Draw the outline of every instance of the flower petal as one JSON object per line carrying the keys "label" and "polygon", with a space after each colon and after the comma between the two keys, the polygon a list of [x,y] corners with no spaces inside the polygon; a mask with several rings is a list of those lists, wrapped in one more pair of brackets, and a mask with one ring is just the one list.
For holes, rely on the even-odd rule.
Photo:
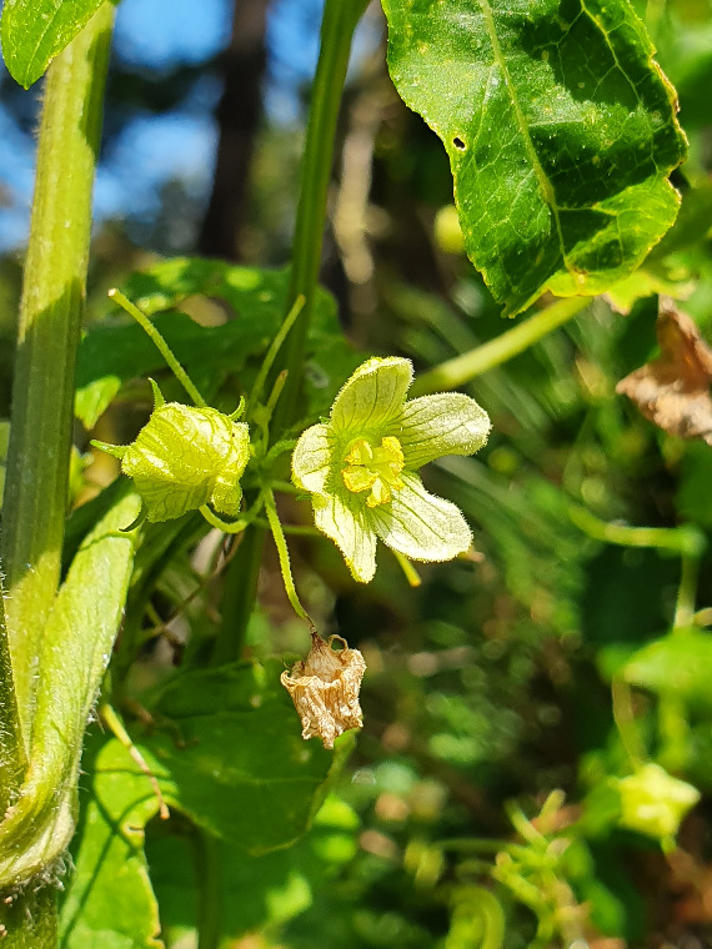
{"label": "flower petal", "polygon": [[304,431],[298,440],[292,455],[292,477],[295,484],[300,489],[311,492],[324,492],[329,473],[331,457],[331,444],[327,427],[323,424],[317,424]]}
{"label": "flower petal", "polygon": [[354,578],[361,582],[369,582],[375,574],[376,562],[376,533],[367,523],[362,510],[352,510],[342,499],[335,495],[322,495],[316,494],[312,498],[316,526],[337,544]]}
{"label": "flower petal", "polygon": [[441,393],[421,397],[407,402],[404,409],[401,430],[396,433],[404,452],[406,468],[414,469],[442,456],[451,454],[470,455],[479,450],[486,442],[491,426],[488,415],[475,400],[462,393]]}
{"label": "flower petal", "polygon": [[330,424],[336,434],[349,433],[360,434],[369,430],[378,431],[383,424],[396,416],[402,411],[407,391],[412,381],[413,369],[410,360],[398,357],[373,357],[358,367],[339,392],[332,406]]}
{"label": "flower petal", "polygon": [[404,471],[402,477],[404,484],[400,490],[394,491],[391,503],[368,510],[367,519],[383,542],[388,546],[414,560],[427,561],[441,561],[450,560],[470,547],[472,540],[470,528],[460,510],[452,503],[428,493],[417,474]]}

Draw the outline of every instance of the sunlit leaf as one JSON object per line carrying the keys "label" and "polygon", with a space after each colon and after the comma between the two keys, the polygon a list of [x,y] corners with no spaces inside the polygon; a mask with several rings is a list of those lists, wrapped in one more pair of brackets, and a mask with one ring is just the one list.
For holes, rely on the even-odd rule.
{"label": "sunlit leaf", "polygon": [[584,3],[579,0],[528,0],[516,6],[508,0],[449,0],[445,3],[419,0],[383,0],[389,26],[389,70],[400,95],[441,137],[448,153],[454,177],[455,195],[468,254],[508,314],[518,313],[547,288],[560,295],[597,294],[633,270],[674,221],[679,199],[666,177],[684,156],[684,138],[676,121],[674,92],[652,59],[653,47],[628,0]]}
{"label": "sunlit leaf", "polygon": [[16,800],[0,825],[0,886],[16,883],[50,864],[61,855],[73,834],[76,811],[76,785],[83,739],[89,713],[103,679],[122,618],[137,537],[119,530],[137,517],[141,501],[134,493],[123,496],[82,542],[57,597],[43,634],[39,668],[41,680],[52,686],[38,690],[28,768]]}
{"label": "sunlit leaf", "polygon": [[99,8],[105,0],[5,0],[0,24],[3,56],[8,70],[18,83],[27,88],[43,75],[52,59],[66,47]]}
{"label": "sunlit leaf", "polygon": [[[289,277],[286,271],[239,267],[219,261],[191,258],[175,258],[161,262],[145,272],[133,274],[122,286],[122,291],[146,313],[154,317],[154,323],[201,390],[214,391],[228,374],[239,372],[250,357],[264,353],[284,317]],[[75,414],[90,429],[126,381],[165,370],[165,364],[158,350],[138,325],[108,321],[92,326],[79,347],[76,381]],[[335,300],[325,290],[317,291],[308,341],[304,410],[313,416],[327,408],[345,377],[361,359],[345,339],[337,318]],[[183,313],[174,312],[187,298],[199,295],[224,300],[233,316],[220,326],[202,326]]]}

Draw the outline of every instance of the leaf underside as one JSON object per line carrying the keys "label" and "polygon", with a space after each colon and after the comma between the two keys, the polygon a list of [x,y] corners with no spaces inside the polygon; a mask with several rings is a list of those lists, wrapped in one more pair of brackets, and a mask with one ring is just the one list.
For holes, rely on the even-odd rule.
{"label": "leaf underside", "polygon": [[559,295],[598,294],[634,269],[675,220],[680,197],[666,178],[684,157],[686,140],[677,122],[674,92],[652,57],[654,51],[643,26],[626,0],[446,0],[383,0],[389,27],[388,69],[400,95],[440,136],[448,153],[454,177],[455,198],[469,256],[508,315],[517,314],[547,289]]}
{"label": "leaf underside", "polygon": [[1,29],[3,57],[8,70],[16,81],[27,88],[43,75],[52,59],[63,50],[80,31],[102,4],[103,0],[5,0],[2,16]]}

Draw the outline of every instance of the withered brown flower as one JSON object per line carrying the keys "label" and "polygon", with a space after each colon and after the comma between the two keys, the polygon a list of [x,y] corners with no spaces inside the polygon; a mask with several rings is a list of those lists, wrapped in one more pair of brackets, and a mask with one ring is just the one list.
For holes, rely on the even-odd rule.
{"label": "withered brown flower", "polygon": [[[321,737],[325,749],[333,748],[335,738],[348,729],[362,727],[363,723],[359,697],[361,681],[366,667],[361,651],[349,648],[346,640],[334,634],[326,641],[313,631],[311,648],[305,660],[295,663],[290,672],[286,670],[281,674],[281,682],[290,694],[302,723],[302,736],[305,740],[315,736]],[[340,642],[343,648],[337,652],[331,647],[334,641]]]}
{"label": "withered brown flower", "polygon": [[661,297],[656,329],[660,350],[659,356],[627,376],[617,384],[616,391],[626,395],[634,401],[645,416],[668,433],[684,438],[700,438],[712,446],[712,398],[709,391],[712,381],[712,352],[703,339],[697,326],[689,316],[676,308],[674,301]]}

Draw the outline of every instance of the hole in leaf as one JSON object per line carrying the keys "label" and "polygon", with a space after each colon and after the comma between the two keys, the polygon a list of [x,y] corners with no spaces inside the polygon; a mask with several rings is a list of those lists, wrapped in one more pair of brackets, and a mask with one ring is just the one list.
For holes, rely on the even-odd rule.
{"label": "hole in leaf", "polygon": [[457,136],[453,138],[453,145],[459,150],[464,150],[466,146],[464,141],[459,137]]}

